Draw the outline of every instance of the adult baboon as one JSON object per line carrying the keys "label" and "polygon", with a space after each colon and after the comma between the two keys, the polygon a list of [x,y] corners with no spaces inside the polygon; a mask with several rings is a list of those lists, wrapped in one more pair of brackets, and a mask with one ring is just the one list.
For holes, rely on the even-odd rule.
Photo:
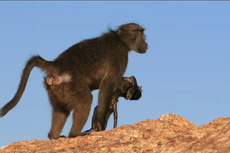
{"label": "adult baboon", "polygon": [[149,45],[145,41],[144,28],[134,23],[128,23],[130,24],[121,25],[116,31],[112,30],[98,37],[82,41],[72,46],[59,55],[54,61],[47,61],[37,55],[30,58],[26,64],[22,74],[20,83],[17,91],[12,100],[0,109],[0,117],[4,116],[10,110],[17,105],[24,91],[31,71],[35,66],[46,72],[47,76],[55,75],[59,76],[65,75],[66,81],[58,91],[62,95],[58,95],[49,90],[48,93],[53,112],[52,115],[52,124],[51,129],[48,135],[49,139],[57,139],[59,136],[65,123],[70,111],[74,110],[73,115],[73,124],[68,137],[75,137],[79,135],[88,117],[92,100],[92,96],[91,91],[99,88],[98,110],[96,126],[96,131],[104,130],[106,115],[114,92],[119,84],[126,69],[128,61],[128,55],[129,51],[133,50],[139,53],[145,53]]}
{"label": "adult baboon", "polygon": [[[111,114],[114,113],[114,124],[113,128],[117,127],[117,115],[118,117],[117,110],[118,97],[123,97],[127,100],[138,100],[141,96],[142,90],[142,86],[138,87],[140,86],[137,85],[136,78],[133,76],[129,77],[123,77],[121,82],[114,94],[110,103],[110,106],[106,116],[105,127],[106,128],[108,120]],[[91,129],[88,130],[82,133],[81,135],[87,135],[95,131],[97,118],[98,108],[98,106],[96,106],[93,113]]]}

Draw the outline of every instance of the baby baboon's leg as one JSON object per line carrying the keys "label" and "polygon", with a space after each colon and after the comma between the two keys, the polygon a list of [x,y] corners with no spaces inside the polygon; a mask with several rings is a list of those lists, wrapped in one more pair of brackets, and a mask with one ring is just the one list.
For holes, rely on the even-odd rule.
{"label": "baby baboon's leg", "polygon": [[126,100],[129,100],[133,95],[133,94],[137,89],[134,87],[136,86],[132,87],[129,89],[128,90],[126,96]]}
{"label": "baby baboon's leg", "polygon": [[114,119],[114,124],[113,128],[116,128],[117,126],[117,119],[118,115],[117,110],[117,101],[113,103]]}
{"label": "baby baboon's leg", "polygon": [[113,112],[113,108],[109,108],[109,109],[106,116],[105,121],[105,125],[104,129],[106,129],[108,121],[108,120],[110,116]]}

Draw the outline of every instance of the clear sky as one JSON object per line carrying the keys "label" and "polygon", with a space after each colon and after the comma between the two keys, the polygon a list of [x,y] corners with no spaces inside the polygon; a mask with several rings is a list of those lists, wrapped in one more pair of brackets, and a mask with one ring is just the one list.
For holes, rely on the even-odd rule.
{"label": "clear sky", "polygon": [[[201,2],[193,1],[187,2],[183,1],[145,2],[132,1],[102,2],[55,1],[49,2],[42,1],[6,2],[1,1],[0,6],[0,107],[6,104],[15,94],[25,62],[33,55],[38,54],[47,60],[53,60],[62,52],[72,45],[84,39],[100,36],[103,32],[107,32],[109,27],[116,29],[119,25],[131,22],[135,22],[146,28],[145,32],[149,46],[147,53],[142,55],[135,52],[130,53],[128,66],[125,76],[136,76],[139,85],[143,86],[143,97],[137,101],[127,101],[120,97],[118,105],[118,126],[135,123],[147,119],[156,119],[163,114],[174,113],[182,116],[198,126],[206,124],[216,118],[229,116],[230,100],[230,19],[230,2],[205,1]],[[37,139],[42,140],[48,140],[47,135],[51,126],[51,110],[46,91],[42,85],[44,73],[37,68],[33,68],[25,91],[18,105],[0,120],[0,147],[16,141]],[[97,104],[97,91],[93,91],[94,98],[90,116],[83,130],[90,129],[93,109]],[[68,135],[72,122],[70,116],[63,130],[62,135]],[[113,118],[110,118],[107,129],[111,129],[113,125]]]}

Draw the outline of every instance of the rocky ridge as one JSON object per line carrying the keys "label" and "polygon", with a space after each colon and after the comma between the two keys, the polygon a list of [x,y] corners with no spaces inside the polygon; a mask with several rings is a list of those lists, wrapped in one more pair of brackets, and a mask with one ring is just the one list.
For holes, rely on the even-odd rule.
{"label": "rocky ridge", "polygon": [[146,153],[213,153],[230,153],[230,117],[226,118],[218,118],[207,124],[200,126],[196,126],[192,123],[181,116],[173,114],[165,114],[158,118],[158,120],[147,119],[132,125],[125,125],[114,129],[97,132],[87,136],[81,136],[74,138],[61,138],[57,140],[41,140],[21,141],[10,144],[1,148],[0,153],[14,152],[21,153],[33,153],[31,152],[43,153],[47,152],[52,153],[62,152],[69,153],[77,152],[86,153],[94,153],[98,152],[103,153],[131,152]]}

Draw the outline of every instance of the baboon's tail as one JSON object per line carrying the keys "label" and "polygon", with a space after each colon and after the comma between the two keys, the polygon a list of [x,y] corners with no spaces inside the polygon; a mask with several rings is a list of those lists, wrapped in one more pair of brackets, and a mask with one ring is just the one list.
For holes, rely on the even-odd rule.
{"label": "baboon's tail", "polygon": [[30,73],[32,69],[36,66],[40,68],[44,71],[48,70],[48,69],[54,65],[54,62],[50,61],[47,61],[42,58],[41,57],[37,55],[30,58],[26,64],[26,65],[22,73],[22,74],[19,86],[18,85],[18,89],[16,93],[12,99],[11,101],[10,101],[6,104],[0,109],[0,117],[2,117],[7,114],[10,110],[16,106],[20,99],[25,89]]}

